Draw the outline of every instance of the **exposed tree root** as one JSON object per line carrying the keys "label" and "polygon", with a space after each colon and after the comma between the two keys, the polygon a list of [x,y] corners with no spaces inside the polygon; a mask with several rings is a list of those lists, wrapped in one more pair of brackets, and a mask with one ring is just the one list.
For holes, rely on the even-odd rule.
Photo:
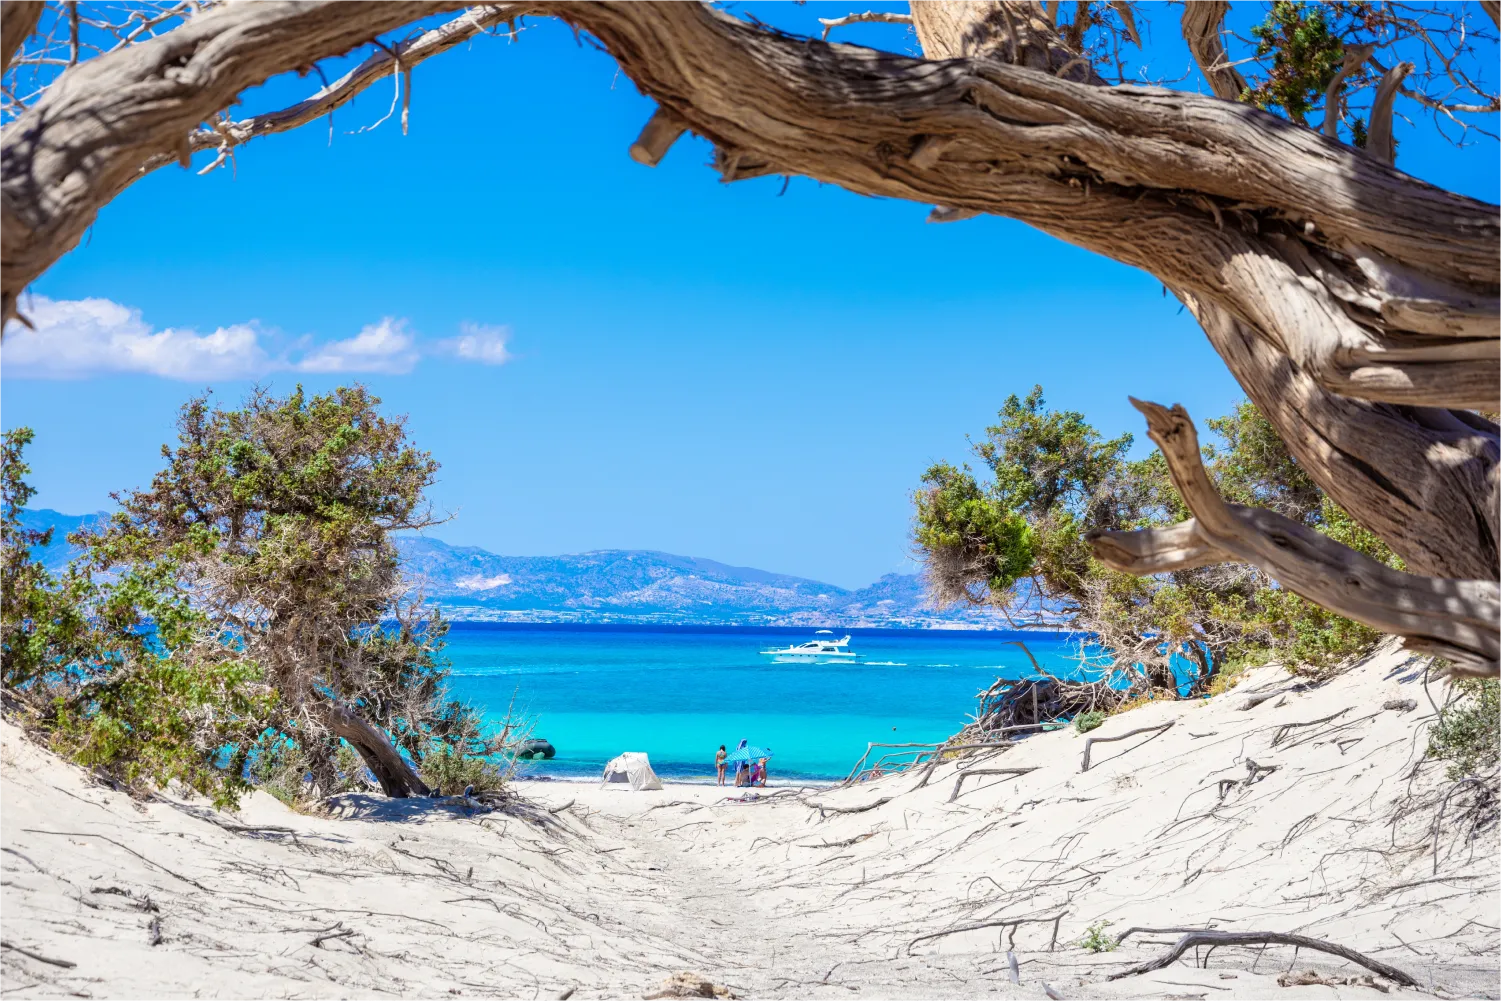
{"label": "exposed tree root", "polygon": [[1081,773],[1089,771],[1092,746],[1096,743],[1112,742],[1123,740],[1144,733],[1153,732],[1153,739],[1173,726],[1176,721],[1169,721],[1160,725],[1135,729],[1117,736],[1103,737],[1093,737],[1086,739],[1081,766]]}
{"label": "exposed tree root", "polygon": [[1056,946],[1059,925],[1068,912],[1064,911],[1052,916],[1009,918],[973,923],[919,936],[908,943],[905,949],[906,954],[910,957],[912,948],[920,943],[955,934],[995,927],[1010,928],[1013,945],[1016,926],[1027,923],[1052,923],[1053,930],[1048,951],[1053,951]]}
{"label": "exposed tree root", "polygon": [[1344,946],[1300,935],[1276,932],[1242,932],[1201,930],[1185,933],[1172,948],[1157,958],[1110,975],[1108,979],[1115,980],[1150,972],[1167,967],[1177,961],[1188,949],[1201,945],[1214,946],[1272,944],[1289,945],[1336,955],[1405,986],[1417,986],[1417,981],[1403,971],[1357,952]]}

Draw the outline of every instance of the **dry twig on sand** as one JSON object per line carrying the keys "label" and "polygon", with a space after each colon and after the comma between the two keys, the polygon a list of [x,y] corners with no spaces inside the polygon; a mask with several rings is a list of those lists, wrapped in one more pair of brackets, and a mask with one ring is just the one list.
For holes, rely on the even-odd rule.
{"label": "dry twig on sand", "polygon": [[919,936],[908,943],[905,950],[907,955],[911,957],[911,949],[919,943],[959,933],[997,927],[1010,929],[1012,941],[1007,945],[1014,945],[1014,936],[1016,927],[1025,923],[1050,923],[1054,926],[1048,951],[1053,951],[1056,945],[1059,926],[1067,911],[1049,916],[1026,917],[999,919],[963,925],[948,929]]}
{"label": "dry twig on sand", "polygon": [[1301,935],[1276,932],[1241,932],[1200,930],[1184,934],[1174,946],[1159,957],[1110,975],[1108,979],[1114,980],[1154,971],[1171,965],[1189,949],[1201,945],[1252,945],[1278,944],[1319,951],[1338,956],[1405,986],[1418,986],[1412,977],[1400,970],[1341,945]]}
{"label": "dry twig on sand", "polygon": [[952,803],[958,798],[963,781],[967,778],[973,776],[996,775],[1021,776],[1036,770],[1036,766],[1032,767],[1006,768],[972,769],[958,773],[952,793],[946,802]]}
{"label": "dry twig on sand", "polygon": [[848,807],[833,806],[814,802],[804,798],[799,800],[805,806],[819,810],[821,818],[825,813],[846,814],[860,813],[875,809],[892,801],[895,796],[884,796],[872,802],[858,806]]}
{"label": "dry twig on sand", "polygon": [[0,948],[6,949],[19,953],[37,961],[62,968],[75,968],[77,964],[73,962],[46,956],[7,941],[0,941]]}
{"label": "dry twig on sand", "polygon": [[1163,724],[1135,729],[1117,736],[1105,737],[1092,737],[1086,739],[1082,760],[1081,773],[1088,771],[1090,766],[1090,757],[1093,744],[1098,743],[1120,741],[1144,733],[1155,732],[1152,739],[1173,726],[1176,721],[1170,720]]}

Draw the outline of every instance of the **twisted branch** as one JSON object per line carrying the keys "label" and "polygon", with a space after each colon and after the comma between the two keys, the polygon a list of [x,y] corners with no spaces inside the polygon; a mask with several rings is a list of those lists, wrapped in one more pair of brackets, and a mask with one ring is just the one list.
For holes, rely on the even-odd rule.
{"label": "twisted branch", "polygon": [[381,46],[356,67],[301,102],[284,109],[227,123],[213,129],[200,129],[191,134],[190,145],[193,151],[240,145],[259,136],[288,131],[313,121],[345,105],[378,80],[399,71],[408,76],[415,65],[450,49],[498,24],[515,19],[527,8],[521,4],[499,4],[475,7],[416,38],[389,46]]}
{"label": "twisted branch", "polygon": [[1246,79],[1230,62],[1221,37],[1222,24],[1230,5],[1228,0],[1198,0],[1186,4],[1181,22],[1181,32],[1191,51],[1200,70],[1215,96],[1223,100],[1236,101],[1247,87]]}
{"label": "twisted branch", "polygon": [[1117,571],[1139,575],[1168,572],[1220,562],[1242,562],[1262,568],[1290,590],[1348,618],[1405,638],[1406,647],[1446,657],[1463,673],[1495,677],[1501,652],[1501,590],[1495,581],[1439,579],[1397,571],[1300,524],[1268,510],[1225,503],[1203,467],[1195,428],[1185,410],[1132,399],[1132,404],[1146,416],[1151,437],[1166,458],[1172,480],[1194,518],[1171,527],[1129,532],[1093,532],[1088,537],[1097,558]]}

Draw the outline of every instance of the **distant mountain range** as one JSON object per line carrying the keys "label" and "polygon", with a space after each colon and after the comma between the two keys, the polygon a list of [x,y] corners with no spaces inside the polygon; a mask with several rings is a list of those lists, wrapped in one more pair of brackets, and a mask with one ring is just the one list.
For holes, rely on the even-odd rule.
{"label": "distant mountain range", "polygon": [[[425,536],[402,536],[396,541],[413,590],[440,607],[449,619],[464,621],[771,625],[820,627],[1011,628],[1005,617],[994,611],[962,608],[939,611],[931,606],[917,574],[889,574],[864,589],[850,590],[813,580],[654,551],[608,550],[553,557],[508,557],[474,547],[459,547]],[[71,516],[39,508],[22,515],[27,528],[57,528],[52,545],[40,554],[50,569],[61,569],[77,552],[63,536],[104,515]]]}

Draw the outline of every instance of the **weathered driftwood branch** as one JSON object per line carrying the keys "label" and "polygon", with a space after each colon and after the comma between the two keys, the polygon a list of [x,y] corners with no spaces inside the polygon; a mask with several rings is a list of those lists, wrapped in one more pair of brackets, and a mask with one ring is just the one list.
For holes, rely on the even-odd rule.
{"label": "weathered driftwood branch", "polygon": [[1184,934],[1173,947],[1157,958],[1111,975],[1108,979],[1114,980],[1154,971],[1171,965],[1189,949],[1201,945],[1219,946],[1272,944],[1289,945],[1336,955],[1404,986],[1416,986],[1416,981],[1405,972],[1343,946],[1301,935],[1276,932],[1244,932],[1197,930]]}
{"label": "weathered driftwood branch", "polygon": [[819,803],[806,799],[800,799],[804,806],[819,810],[821,816],[827,813],[844,814],[850,814],[866,812],[880,807],[893,800],[895,796],[885,796],[866,804],[849,807],[835,806]]}
{"label": "weathered driftwood branch", "polygon": [[819,22],[823,25],[822,39],[827,40],[831,29],[857,23],[883,23],[912,25],[912,15],[893,12],[884,12],[868,11],[863,13],[851,14],[837,18],[818,18]]}
{"label": "weathered driftwood branch", "polygon": [[1290,732],[1303,727],[1312,726],[1328,722],[1341,716],[1350,711],[1349,706],[1332,714],[1312,721],[1287,723],[1279,726],[1270,743],[1270,747],[1277,747]]}
{"label": "weathered driftwood branch", "polygon": [[1395,98],[1403,80],[1415,68],[1413,63],[1403,61],[1385,72],[1378,84],[1370,113],[1366,147],[1370,154],[1386,164],[1393,164],[1395,159],[1395,147],[1392,124]]}
{"label": "weathered driftwood branch", "polygon": [[1193,424],[1182,406],[1169,408],[1132,399],[1133,404],[1147,417],[1150,438],[1160,446],[1176,488],[1195,518],[1167,529],[1093,533],[1090,538],[1096,557],[1115,570],[1136,574],[1158,573],[1222,562],[1241,562],[1261,567],[1288,589],[1335,612],[1385,632],[1402,636],[1408,648],[1441,655],[1465,673],[1496,676],[1501,648],[1501,590],[1495,581],[1441,579],[1396,571],[1309,528],[1265,509],[1229,505],[1222,499],[1204,469]]}
{"label": "weathered driftwood branch", "polygon": [[1113,742],[1123,740],[1144,733],[1150,732],[1154,734],[1154,738],[1173,726],[1175,722],[1171,720],[1161,725],[1138,728],[1116,736],[1102,737],[1093,737],[1086,739],[1081,762],[1081,773],[1089,771],[1092,746],[1096,743]]}
{"label": "weathered driftwood branch", "polygon": [[1250,694],[1237,709],[1241,711],[1248,711],[1267,701],[1282,695],[1306,691],[1312,686],[1305,682],[1297,682],[1285,686],[1277,687],[1267,691]]}
{"label": "weathered driftwood branch", "polygon": [[1152,927],[1134,926],[1125,930],[1115,937],[1114,942],[1117,947],[1128,937],[1134,934],[1186,934],[1211,929],[1191,927]]}

